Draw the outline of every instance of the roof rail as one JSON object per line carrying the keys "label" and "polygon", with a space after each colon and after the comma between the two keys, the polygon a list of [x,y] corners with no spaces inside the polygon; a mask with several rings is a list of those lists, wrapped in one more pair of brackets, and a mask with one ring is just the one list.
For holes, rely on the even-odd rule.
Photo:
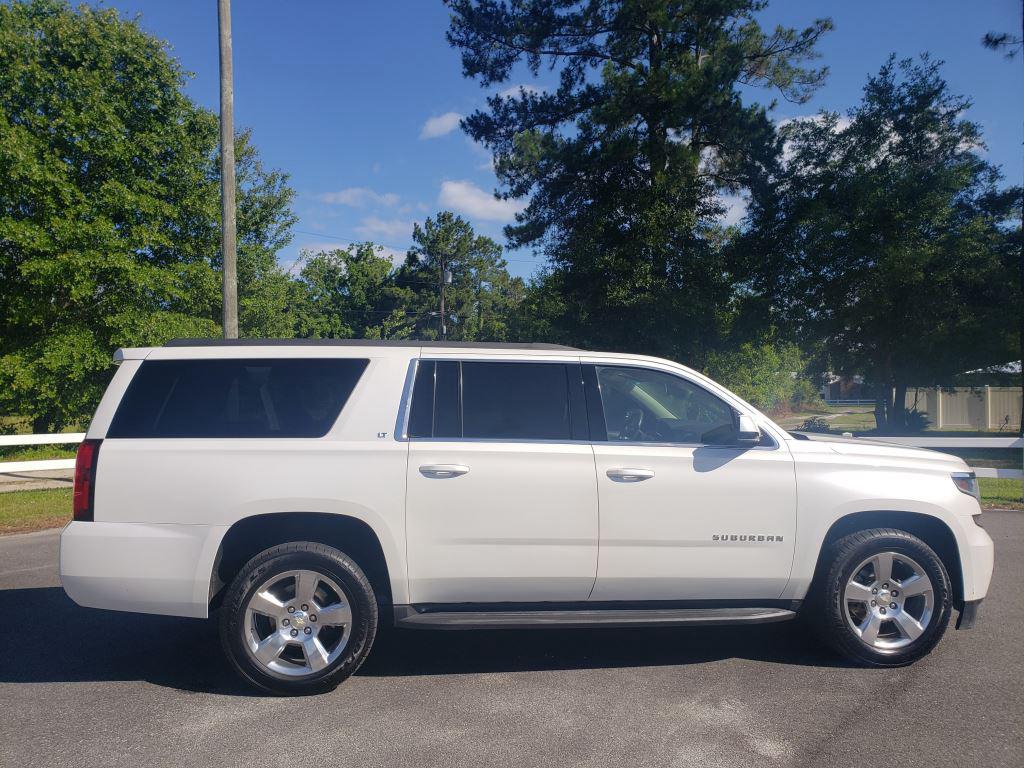
{"label": "roof rail", "polygon": [[472,342],[417,340],[332,339],[247,339],[179,338],[167,341],[163,347],[205,347],[228,346],[366,346],[411,347],[437,347],[491,349],[519,349],[581,351],[575,347],[545,343]]}

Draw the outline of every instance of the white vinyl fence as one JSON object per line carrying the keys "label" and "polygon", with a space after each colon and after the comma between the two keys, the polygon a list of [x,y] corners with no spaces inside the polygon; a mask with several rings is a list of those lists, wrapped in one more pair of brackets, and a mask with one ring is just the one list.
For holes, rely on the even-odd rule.
{"label": "white vinyl fence", "polygon": [[[0,447],[42,445],[77,444],[85,440],[85,433],[66,433],[58,434],[4,435],[0,435]],[[29,461],[0,461],[0,474],[9,474],[40,471],[73,469],[75,465],[75,459],[64,459]]]}
{"label": "white vinyl fence", "polygon": [[[865,438],[873,441],[935,449],[950,448],[1024,449],[1024,437],[965,437],[924,437],[916,436],[882,437]],[[65,434],[49,434],[0,436],[0,447],[48,444],[76,444],[85,439],[85,433],[69,433]],[[0,474],[6,474],[52,470],[74,469],[75,459],[57,459],[52,460],[0,462]],[[1019,479],[1024,478],[1024,471],[1016,469],[973,467],[978,477]]]}

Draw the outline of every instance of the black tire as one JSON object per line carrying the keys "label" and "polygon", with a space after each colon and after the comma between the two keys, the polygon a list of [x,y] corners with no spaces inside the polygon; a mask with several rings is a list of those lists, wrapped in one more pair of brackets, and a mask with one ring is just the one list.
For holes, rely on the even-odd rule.
{"label": "black tire", "polygon": [[[291,542],[270,548],[253,557],[240,571],[227,589],[219,618],[220,635],[223,648],[233,667],[246,682],[264,691],[282,695],[305,695],[330,691],[357,670],[369,653],[375,638],[378,622],[378,610],[372,586],[360,566],[344,553],[327,545],[311,542]],[[351,611],[351,624],[340,635],[347,639],[337,658],[318,671],[296,676],[278,673],[257,661],[250,651],[247,640],[246,611],[251,599],[265,582],[290,571],[310,571],[334,582],[344,593],[342,600]]]}
{"label": "black tire", "polygon": [[[825,577],[810,601],[811,620],[823,638],[836,652],[862,666],[881,667],[905,666],[928,654],[944,635],[950,619],[952,604],[952,588],[946,568],[936,553],[920,539],[902,530],[884,528],[855,532],[835,542],[828,555],[828,566]],[[899,611],[910,613],[924,603],[898,603],[899,608],[878,619],[894,641],[910,643],[900,648],[880,649],[867,643],[851,625],[855,619],[851,611],[863,610],[866,618],[867,611],[878,610],[885,614],[885,606],[872,609],[867,603],[862,609],[853,601],[849,609],[845,591],[859,565],[872,556],[888,552],[896,554],[896,568],[907,568],[898,556],[905,555],[921,567],[931,581],[933,600],[930,616],[920,636],[911,641],[904,633],[901,637],[893,617]],[[893,580],[894,587],[901,586]]]}

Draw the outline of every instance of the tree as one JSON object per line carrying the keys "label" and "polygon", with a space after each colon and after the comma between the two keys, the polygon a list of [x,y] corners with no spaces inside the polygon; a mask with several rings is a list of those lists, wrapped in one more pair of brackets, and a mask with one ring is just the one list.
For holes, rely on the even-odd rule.
{"label": "tree", "polygon": [[[158,344],[173,336],[217,336],[220,313],[216,118],[183,95],[185,74],[161,42],[111,10],[69,6],[57,0],[32,0],[0,5],[0,345],[0,409],[29,417],[38,432],[76,422],[91,414],[113,370],[111,354],[119,346]],[[238,138],[243,174],[239,198],[240,232],[249,283],[245,290],[249,329],[265,328],[268,295],[260,281],[265,275],[280,282],[266,256],[285,241],[291,193],[284,175],[264,172],[246,134]]]}
{"label": "tree", "polygon": [[395,282],[396,271],[389,257],[378,254],[379,247],[367,242],[316,254],[308,254],[299,278],[298,317],[297,334],[302,337],[327,338],[406,338],[411,334],[414,321],[407,309],[413,298],[413,292],[407,288],[399,288]]}
{"label": "tree", "polygon": [[1017,36],[1010,33],[1003,33],[989,32],[984,35],[982,39],[982,43],[985,48],[1003,53],[1005,57],[1010,60],[1014,59],[1019,52],[1024,48],[1024,37]]}
{"label": "tree", "polygon": [[709,355],[705,373],[760,409],[769,413],[801,408],[821,400],[807,371],[808,361],[798,346],[790,342],[779,342],[766,338],[755,342],[744,342],[734,349],[714,351]]}
{"label": "tree", "polygon": [[[240,336],[245,337],[268,338],[285,338],[294,335],[295,321],[289,310],[292,293],[291,279],[278,264],[277,253],[292,241],[291,228],[298,220],[291,208],[295,193],[288,183],[289,175],[277,170],[266,171],[252,142],[251,131],[245,130],[237,136],[235,142],[237,201],[237,256]],[[220,271],[219,238],[209,245],[211,253],[217,253],[216,268]],[[219,183],[219,158],[215,164],[211,184]]]}
{"label": "tree", "polygon": [[559,85],[554,91],[521,88],[516,96],[490,96],[487,110],[475,112],[462,123],[471,137],[493,151],[502,197],[529,198],[529,205],[505,231],[512,245],[535,247],[551,259],[550,283],[564,298],[565,316],[558,322],[574,341],[587,345],[628,349],[699,360],[717,332],[721,310],[730,295],[719,250],[709,235],[723,211],[718,192],[743,187],[771,144],[775,132],[764,106],[745,103],[745,86],[776,88],[787,100],[802,101],[821,83],[826,70],[803,67],[831,22],[820,19],[802,31],[779,27],[766,33],[755,18],[766,3],[760,0],[583,0],[453,0],[449,42],[461,51],[463,72],[486,87],[509,80],[521,62],[536,76],[542,65],[557,73]]}
{"label": "tree", "polygon": [[421,224],[414,225],[413,238],[415,243],[396,279],[398,285],[408,287],[413,293],[409,308],[410,314],[416,317],[418,337],[429,339],[439,338],[439,292],[442,260],[452,275],[452,283],[446,289],[446,313],[449,317],[449,339],[468,341],[499,341],[507,339],[509,315],[522,298],[525,287],[522,279],[509,276],[500,245],[487,237],[476,234],[468,222],[448,211],[443,211]]}
{"label": "tree", "polygon": [[1001,171],[984,160],[979,127],[964,118],[969,101],[950,94],[937,62],[925,56],[919,62],[890,60],[867,82],[861,104],[850,112],[848,126],[835,113],[789,124],[783,131],[778,151],[785,158],[778,173],[756,189],[751,211],[751,229],[736,249],[745,256],[749,290],[767,302],[770,319],[788,325],[805,340],[820,340],[836,373],[863,374],[880,392],[876,413],[879,429],[897,429],[905,425],[904,397],[908,384],[948,384],[955,374],[1012,359],[1020,326],[1007,320],[1022,306],[1015,273],[1022,235],[1013,217],[1020,214],[1021,188],[1000,189]]}

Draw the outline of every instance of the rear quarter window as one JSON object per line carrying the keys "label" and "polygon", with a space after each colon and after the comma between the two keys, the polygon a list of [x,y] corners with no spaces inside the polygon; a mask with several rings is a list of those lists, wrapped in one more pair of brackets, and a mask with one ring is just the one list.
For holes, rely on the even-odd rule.
{"label": "rear quarter window", "polygon": [[106,435],[111,438],[252,438],[271,437],[312,438],[324,436],[336,420],[369,362],[365,359],[278,358],[274,359],[164,360],[144,362],[128,387]]}

